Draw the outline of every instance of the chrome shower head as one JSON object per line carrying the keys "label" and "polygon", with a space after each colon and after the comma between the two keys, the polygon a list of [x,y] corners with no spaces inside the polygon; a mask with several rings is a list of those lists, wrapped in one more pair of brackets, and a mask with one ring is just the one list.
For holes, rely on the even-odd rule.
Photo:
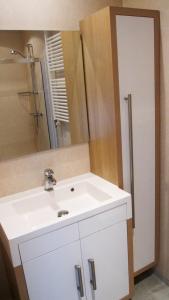
{"label": "chrome shower head", "polygon": [[16,49],[11,48],[10,50],[9,48],[9,53],[12,55],[19,55],[24,58],[26,58],[26,56],[20,51]]}

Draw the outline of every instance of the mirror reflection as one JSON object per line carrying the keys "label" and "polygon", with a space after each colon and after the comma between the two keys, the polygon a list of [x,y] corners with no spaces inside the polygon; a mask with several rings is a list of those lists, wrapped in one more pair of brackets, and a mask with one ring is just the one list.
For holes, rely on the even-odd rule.
{"label": "mirror reflection", "polygon": [[2,160],[16,157],[27,154],[81,143],[88,141],[88,132],[86,106],[84,77],[81,40],[79,31],[66,31],[62,32],[56,31],[0,31],[0,159]]}

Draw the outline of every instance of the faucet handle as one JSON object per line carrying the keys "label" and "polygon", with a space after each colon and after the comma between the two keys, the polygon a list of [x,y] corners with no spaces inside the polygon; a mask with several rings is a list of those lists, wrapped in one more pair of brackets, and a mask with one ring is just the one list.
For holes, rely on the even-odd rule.
{"label": "faucet handle", "polygon": [[54,173],[54,171],[50,168],[48,168],[44,170],[44,175],[47,177],[49,177],[53,175]]}

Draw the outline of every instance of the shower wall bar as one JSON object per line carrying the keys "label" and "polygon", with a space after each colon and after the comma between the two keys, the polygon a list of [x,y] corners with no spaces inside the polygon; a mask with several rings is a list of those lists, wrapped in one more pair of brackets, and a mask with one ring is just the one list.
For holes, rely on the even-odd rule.
{"label": "shower wall bar", "polygon": [[21,64],[28,64],[38,62],[40,62],[40,59],[38,58],[27,58],[13,59],[9,59],[3,58],[5,59],[0,59],[0,64],[18,64],[16,63]]}

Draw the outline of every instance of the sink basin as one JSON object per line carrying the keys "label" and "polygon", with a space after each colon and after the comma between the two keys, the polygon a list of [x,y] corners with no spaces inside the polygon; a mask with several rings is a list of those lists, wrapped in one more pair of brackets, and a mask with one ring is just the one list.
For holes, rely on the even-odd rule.
{"label": "sink basin", "polygon": [[2,198],[0,202],[0,227],[1,238],[9,255],[11,255],[13,266],[17,266],[21,264],[18,248],[19,244],[26,241],[51,232],[95,215],[122,205],[126,207],[126,214],[130,219],[132,214],[131,209],[131,196],[111,183],[91,173],[87,173],[79,176],[58,182],[53,191],[49,192],[45,191],[43,186],[41,187],[17,194]]}
{"label": "sink basin", "polygon": [[70,214],[63,214],[62,217],[69,217],[71,215],[95,208],[100,204],[98,203],[111,199],[111,195],[107,194],[88,182],[81,182],[57,188],[55,188],[54,191],[47,192],[45,191],[23,198],[22,201],[17,201],[11,204],[16,214],[21,215],[29,225],[33,229],[42,224],[46,223],[50,220],[55,220],[59,217],[57,213],[61,210],[67,210]]}
{"label": "sink basin", "polygon": [[32,214],[36,214],[39,210],[43,210],[47,208],[54,210],[58,209],[57,203],[53,201],[55,199],[53,199],[48,195],[43,192],[36,194],[35,195],[23,198],[22,201],[19,201],[12,204],[13,209],[15,210],[17,214],[23,215]]}

